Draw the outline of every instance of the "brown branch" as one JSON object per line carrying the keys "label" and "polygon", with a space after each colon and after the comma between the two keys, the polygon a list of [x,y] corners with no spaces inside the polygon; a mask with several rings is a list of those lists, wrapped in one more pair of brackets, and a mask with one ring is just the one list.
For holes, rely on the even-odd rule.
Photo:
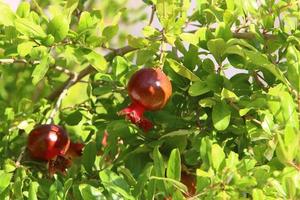
{"label": "brown branch", "polygon": [[[105,59],[109,62],[110,62],[114,59],[113,58],[119,55],[120,56],[124,55],[132,51],[133,51],[137,49],[129,46],[125,46],[125,47],[120,48],[113,51],[114,52],[108,53],[105,57]],[[77,77],[71,83],[69,87],[70,87],[78,82],[83,78],[89,74],[91,74],[97,72],[93,66],[92,65],[88,65],[88,66],[79,72]],[[48,100],[52,101],[58,97],[63,91],[65,87],[69,84],[72,78],[70,77],[64,84],[48,96]]]}
{"label": "brown branch", "polygon": [[151,10],[152,8],[151,13],[150,19],[148,25],[149,27],[152,23],[154,18],[154,16],[156,10],[156,6],[154,5],[152,5]]}
{"label": "brown branch", "polygon": [[46,124],[50,124],[53,123],[53,120],[57,112],[58,112],[63,99],[66,95],[70,87],[76,82],[78,78],[78,74],[74,72],[72,72],[68,71],[71,73],[70,76],[70,77],[66,85],[65,85],[58,98],[54,108],[51,112],[47,121]]}

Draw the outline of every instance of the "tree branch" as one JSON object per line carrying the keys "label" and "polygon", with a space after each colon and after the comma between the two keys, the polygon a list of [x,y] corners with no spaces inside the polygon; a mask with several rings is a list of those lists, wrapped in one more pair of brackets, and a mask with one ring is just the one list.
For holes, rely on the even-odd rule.
{"label": "tree branch", "polygon": [[[48,100],[52,101],[58,97],[63,91],[68,84],[70,87],[78,82],[83,78],[89,74],[95,73],[96,72],[95,68],[91,65],[89,65],[78,73],[78,75],[75,80],[73,76],[71,79],[71,77],[60,87],[48,96]],[[129,46],[125,46],[125,47],[120,48],[113,51],[114,52],[108,53],[105,57],[105,59],[109,62],[110,62],[114,59],[113,58],[119,55],[120,56],[124,55],[132,51],[136,50],[137,49]],[[70,82],[70,86],[69,84]]]}
{"label": "tree branch", "polygon": [[50,124],[53,123],[53,120],[55,116],[59,109],[63,99],[66,95],[70,87],[76,82],[78,78],[78,74],[74,72],[71,72],[67,70],[67,71],[71,73],[70,76],[70,77],[67,83],[64,87],[58,98],[54,108],[51,112],[47,121],[46,124]]}

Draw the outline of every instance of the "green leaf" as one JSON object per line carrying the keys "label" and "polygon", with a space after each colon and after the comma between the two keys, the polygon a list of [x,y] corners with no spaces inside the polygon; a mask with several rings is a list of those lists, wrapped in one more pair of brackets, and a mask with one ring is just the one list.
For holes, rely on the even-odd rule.
{"label": "green leaf", "polygon": [[127,72],[129,65],[128,61],[124,58],[120,56],[116,56],[113,61],[112,64],[112,71],[115,76],[118,77],[122,76]]}
{"label": "green leaf", "polygon": [[160,152],[159,151],[159,147],[155,147],[153,151],[153,152],[154,165],[155,173],[157,176],[164,177],[165,172],[165,168],[163,158]]}
{"label": "green leaf", "polygon": [[179,181],[173,179],[162,177],[151,176],[150,179],[158,180],[163,181],[169,182],[170,183],[175,187],[184,193],[188,193],[188,191],[187,186]]}
{"label": "green leaf", "polygon": [[32,83],[35,85],[41,80],[43,79],[47,72],[49,68],[49,63],[48,58],[49,57],[46,56],[42,57],[41,62],[37,65],[36,66],[33,72],[32,73],[32,78],[33,76]]}
{"label": "green leaf", "polygon": [[134,197],[132,196],[128,193],[130,190],[129,186],[123,178],[115,173],[108,169],[106,169],[101,171],[100,171],[99,175],[102,182],[102,183],[106,189],[111,190],[112,193],[116,193],[121,195],[126,199],[130,200],[134,200]]}
{"label": "green leaf", "polygon": [[213,144],[211,148],[212,154],[211,152],[212,156],[212,165],[216,171],[218,171],[222,163],[225,159],[225,154],[222,148],[217,144]]}
{"label": "green leaf", "polygon": [[202,81],[198,81],[196,82],[195,82],[190,86],[189,91],[188,90],[190,96],[198,96],[206,93],[210,91],[210,89],[206,83],[207,82]]}
{"label": "green leaf", "polygon": [[225,88],[223,88],[221,94],[221,99],[226,99],[231,101],[234,102],[238,101],[239,99],[236,95],[236,94],[229,90]]}
{"label": "green leaf", "polygon": [[223,59],[222,57],[224,50],[225,52],[226,47],[226,43],[225,42],[222,38],[217,38],[219,39],[212,39],[207,42],[207,46],[209,50],[213,55],[219,64],[220,63],[224,60]]}
{"label": "green leaf", "polygon": [[112,40],[113,37],[118,33],[119,27],[118,25],[110,25],[112,26],[108,26],[104,28],[102,34],[106,39],[108,41]]}
{"label": "green leaf", "polygon": [[231,112],[230,108],[229,107],[226,103],[227,102],[222,101],[215,104],[212,111],[212,117],[213,123],[215,128],[220,131],[225,130],[228,126],[230,122]]}
{"label": "green leaf", "polygon": [[182,76],[192,81],[201,81],[199,77],[197,76],[187,68],[180,63],[175,60],[168,58],[167,57],[167,61],[172,69],[177,73]]}
{"label": "green leaf", "polygon": [[94,165],[97,153],[97,150],[95,142],[90,142],[85,146],[82,157],[82,162],[84,167],[87,171],[87,172],[91,173],[93,170]]}
{"label": "green leaf", "polygon": [[20,56],[23,57],[24,57],[30,53],[33,47],[34,45],[35,47],[35,43],[33,42],[27,41],[25,42],[24,42],[18,45],[17,49]]}
{"label": "green leaf", "polygon": [[90,29],[94,29],[99,22],[100,22],[101,18],[101,13],[98,11],[93,11],[92,13],[86,12],[88,11],[83,11],[81,14],[79,21],[77,30],[78,30],[79,34],[80,33],[84,32]]}
{"label": "green leaf", "polygon": [[62,15],[57,15],[59,16],[56,16],[49,22],[47,32],[53,36],[54,36],[56,42],[62,41],[67,35],[69,30],[69,23],[66,17]]}
{"label": "green leaf", "polygon": [[103,195],[102,190],[101,190],[98,188],[92,186],[88,184],[80,184],[79,186],[79,190],[83,199],[84,200],[88,200],[92,199],[99,200],[106,200],[106,197]]}
{"label": "green leaf", "polygon": [[38,198],[37,199],[37,194],[39,186],[39,183],[34,181],[35,182],[30,182],[29,188],[28,199],[31,200],[37,200]]}
{"label": "green leaf", "polygon": [[288,67],[287,72],[287,77],[289,81],[293,87],[296,91],[300,92],[300,56],[300,52],[293,46],[289,46],[287,50],[287,56],[286,54],[287,59],[287,63]]}
{"label": "green leaf", "polygon": [[0,2],[0,25],[9,26],[13,26],[14,24],[15,15],[11,9],[7,4]]}
{"label": "green leaf", "polygon": [[107,68],[107,64],[108,66],[107,62],[104,57],[100,54],[92,50],[87,54],[85,55],[84,56],[93,67],[98,71],[102,72],[106,70]]}
{"label": "green leaf", "polygon": [[28,17],[30,13],[30,4],[27,2],[21,2],[21,3],[17,9],[16,13],[19,17],[24,18]]}
{"label": "green leaf", "polygon": [[180,181],[181,173],[181,160],[180,153],[178,149],[173,149],[170,155],[167,168],[167,177],[175,180]]}
{"label": "green leaf", "polygon": [[30,37],[37,38],[45,38],[47,36],[46,34],[40,25],[35,24],[34,22],[28,19],[22,18],[17,18],[14,22],[15,26],[17,30],[18,31],[23,34]]}
{"label": "green leaf", "polygon": [[136,186],[135,187],[133,192],[134,196],[138,196],[142,193],[142,189],[143,190],[151,175],[153,169],[153,165],[147,165],[144,169],[142,173],[139,175]]}
{"label": "green leaf", "polygon": [[3,170],[0,170],[0,175],[1,179],[0,184],[0,194],[9,186],[11,179],[13,175],[12,173],[7,173]]}

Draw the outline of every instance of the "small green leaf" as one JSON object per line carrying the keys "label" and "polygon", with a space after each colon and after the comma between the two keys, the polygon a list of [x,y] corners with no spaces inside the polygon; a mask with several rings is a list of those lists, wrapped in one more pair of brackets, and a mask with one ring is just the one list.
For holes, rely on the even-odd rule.
{"label": "small green leaf", "polygon": [[226,103],[227,102],[222,101],[215,104],[212,111],[212,117],[213,123],[215,128],[220,131],[225,130],[228,126],[230,122],[231,112],[230,108],[229,107]]}
{"label": "small green leaf", "polygon": [[56,16],[49,22],[48,27],[48,33],[54,36],[56,42],[58,42],[62,40],[67,36],[69,29],[69,23],[66,17],[62,15],[57,15],[59,16]]}
{"label": "small green leaf", "polygon": [[99,175],[102,182],[102,183],[106,189],[111,190],[111,193],[114,193],[122,195],[125,199],[132,200],[134,200],[134,197],[129,194],[130,189],[129,186],[123,178],[112,171],[108,169],[107,169],[100,171]]}
{"label": "small green leaf", "polygon": [[47,36],[46,34],[40,25],[36,24],[32,21],[26,18],[18,18],[14,21],[16,29],[21,33],[30,37],[37,38],[44,38]]}
{"label": "small green leaf", "polygon": [[1,179],[0,184],[0,194],[9,186],[11,179],[13,175],[12,173],[7,173],[3,170],[0,170],[0,175]]}
{"label": "small green leaf", "polygon": [[88,200],[92,199],[99,200],[105,200],[106,198],[103,194],[102,192],[103,191],[98,188],[91,186],[93,185],[85,184],[80,184],[79,186],[79,190],[83,199],[84,200]]}
{"label": "small green leaf", "polygon": [[181,160],[180,153],[178,149],[173,149],[170,155],[167,168],[167,177],[175,180],[180,181],[181,173]]}
{"label": "small green leaf", "polygon": [[118,25],[113,25],[105,27],[102,33],[102,35],[107,39],[105,40],[109,41],[118,33],[119,27]]}
{"label": "small green leaf", "polygon": [[219,63],[223,61],[222,55],[226,48],[226,44],[224,40],[221,38],[217,38],[219,39],[212,39],[207,42],[207,45],[209,50],[213,55],[217,61]]}
{"label": "small green leaf", "polygon": [[175,72],[184,77],[192,81],[201,81],[199,77],[197,76],[192,72],[180,63],[175,60],[171,59],[168,58],[167,60],[170,66]]}
{"label": "small green leaf", "polygon": [[0,2],[0,25],[3,24],[5,26],[13,26],[14,24],[15,15],[11,9],[8,5],[2,2]]}
{"label": "small green leaf", "polygon": [[37,200],[38,198],[37,199],[37,194],[39,186],[39,183],[37,182],[30,182],[29,188],[28,199],[31,200]]}
{"label": "small green leaf", "polygon": [[202,81],[198,81],[196,82],[195,82],[190,86],[189,91],[188,90],[190,96],[198,96],[206,93],[210,91],[210,89],[207,85],[206,82]]}
{"label": "small green leaf", "polygon": [[90,173],[92,172],[97,153],[97,150],[95,142],[90,142],[85,146],[82,157],[82,160],[84,168]]}
{"label": "small green leaf", "polygon": [[92,50],[93,51],[91,51],[87,54],[84,56],[88,61],[96,70],[101,72],[102,70],[102,72],[106,70],[107,69],[107,65],[108,65],[104,57],[100,54]]}
{"label": "small green leaf", "polygon": [[17,9],[17,10],[16,12],[19,17],[24,18],[28,17],[30,13],[30,4],[27,2],[22,2]]}
{"label": "small green leaf", "polygon": [[222,148],[217,144],[213,144],[212,147],[211,152],[212,150],[212,165],[216,171],[218,171],[221,165],[225,158],[225,154]]}
{"label": "small green leaf", "polygon": [[225,88],[223,88],[221,94],[221,99],[226,99],[231,101],[234,102],[238,101],[239,99],[236,95],[236,94],[229,90]]}
{"label": "small green leaf", "polygon": [[47,72],[49,68],[49,65],[48,58],[49,57],[45,56],[41,59],[41,62],[37,65],[36,66],[33,72],[32,73],[32,78],[33,76],[32,83],[35,85],[41,80],[43,79]]}
{"label": "small green leaf", "polygon": [[17,49],[20,56],[23,57],[24,57],[30,53],[33,47],[34,45],[35,47],[35,43],[34,42],[26,41],[28,42],[24,42],[18,45]]}

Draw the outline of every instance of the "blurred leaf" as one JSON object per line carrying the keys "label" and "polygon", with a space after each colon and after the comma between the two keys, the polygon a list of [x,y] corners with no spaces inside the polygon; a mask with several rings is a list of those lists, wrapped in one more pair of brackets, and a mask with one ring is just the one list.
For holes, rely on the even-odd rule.
{"label": "blurred leaf", "polygon": [[20,56],[23,57],[24,57],[30,53],[33,47],[34,45],[35,47],[35,43],[34,42],[26,41],[28,42],[24,42],[18,45],[17,49]]}
{"label": "blurred leaf", "polygon": [[220,131],[225,130],[228,126],[230,122],[231,112],[231,111],[228,105],[223,101],[221,102],[217,102],[213,107],[212,114],[212,118],[214,125],[215,128]]}
{"label": "blurred leaf", "polygon": [[47,72],[49,68],[49,61],[47,56],[43,56],[39,64],[37,65],[36,66],[33,72],[32,73],[32,83],[35,85],[41,80],[43,79]]}
{"label": "blurred leaf", "polygon": [[16,29],[21,33],[30,37],[37,38],[43,38],[47,36],[46,34],[40,25],[36,24],[32,21],[28,19],[22,18],[17,18],[14,22]]}
{"label": "blurred leaf", "polygon": [[12,26],[14,23],[15,15],[9,6],[2,2],[0,2],[0,11],[1,9],[0,16],[0,25],[2,24],[6,26]]}
{"label": "blurred leaf", "polygon": [[11,179],[13,175],[12,173],[6,173],[4,170],[0,170],[0,175],[1,179],[0,186],[0,194],[9,186]]}
{"label": "blurred leaf", "polygon": [[210,91],[210,89],[206,83],[207,82],[202,81],[198,81],[196,82],[195,82],[190,86],[189,91],[188,90],[190,96],[198,96],[206,93]]}
{"label": "blurred leaf", "polygon": [[180,181],[181,173],[181,162],[180,153],[178,149],[173,149],[170,155],[167,168],[167,177],[175,180]]}
{"label": "blurred leaf", "polygon": [[39,183],[37,182],[30,182],[29,189],[28,199],[31,200],[37,200],[38,198],[37,199],[37,194],[39,186]]}
{"label": "blurred leaf", "polygon": [[99,175],[102,182],[102,183],[106,189],[112,190],[113,192],[121,195],[126,199],[130,200],[134,200],[134,197],[132,196],[128,193],[130,191],[128,185],[123,178],[119,176],[115,173],[107,169],[100,171]]}
{"label": "blurred leaf", "polygon": [[65,16],[61,15],[57,15],[49,22],[48,27],[48,33],[54,36],[56,42],[58,42],[62,40],[67,36],[69,29],[69,25],[68,21]]}
{"label": "blurred leaf", "polygon": [[84,55],[84,56],[93,67],[98,71],[102,72],[106,70],[107,69],[107,65],[108,65],[104,57],[100,54],[92,50],[88,54]]}
{"label": "blurred leaf", "polygon": [[24,18],[28,17],[30,13],[30,4],[27,2],[21,2],[17,9],[16,13],[19,17]]}
{"label": "blurred leaf", "polygon": [[175,72],[184,77],[192,81],[200,81],[200,78],[197,76],[192,72],[180,63],[175,60],[171,59],[168,58],[167,60],[170,66]]}
{"label": "blurred leaf", "polygon": [[212,158],[212,165],[216,171],[218,171],[221,165],[225,158],[225,155],[222,148],[217,144],[213,144],[211,148],[212,154],[213,155]]}
{"label": "blurred leaf", "polygon": [[102,191],[98,188],[92,186],[88,184],[80,184],[79,187],[80,192],[83,199],[84,200],[88,200],[92,199],[99,200],[106,200],[106,198],[102,193]]}
{"label": "blurred leaf", "polygon": [[85,146],[82,157],[82,162],[84,167],[87,171],[87,172],[91,173],[93,171],[94,163],[96,158],[97,152],[97,150],[95,142],[90,142]]}

